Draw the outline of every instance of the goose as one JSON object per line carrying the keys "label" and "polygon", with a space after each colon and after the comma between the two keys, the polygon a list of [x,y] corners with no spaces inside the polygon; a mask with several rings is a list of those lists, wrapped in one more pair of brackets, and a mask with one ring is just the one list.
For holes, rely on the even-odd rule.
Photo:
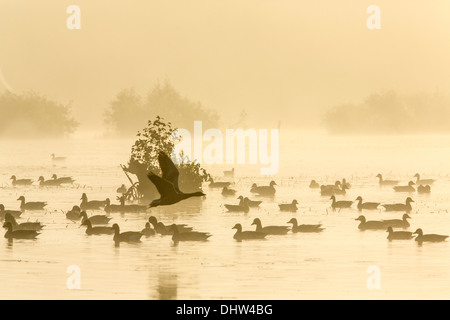
{"label": "goose", "polygon": [[237,199],[241,200],[240,201],[238,205],[223,204],[228,211],[229,212],[241,212],[248,213],[249,211],[249,207],[247,202],[245,201],[244,200],[243,196],[239,196]]}
{"label": "goose", "polygon": [[66,213],[66,218],[70,220],[80,220],[82,218],[81,214],[81,210],[79,206],[73,206],[73,208],[67,212]]}
{"label": "goose", "polygon": [[264,233],[268,235],[285,235],[289,231],[289,227],[285,226],[270,226],[262,227],[262,224],[260,219],[256,217],[251,225],[256,225],[256,232]]}
{"label": "goose", "polygon": [[271,196],[275,194],[276,193],[276,189],[273,187],[276,185],[275,181],[271,181],[269,185],[270,186],[255,186],[251,188],[250,192],[260,194],[258,195],[267,196]]}
{"label": "goose", "polygon": [[423,229],[419,228],[412,234],[417,234],[417,236],[414,240],[420,242],[418,243],[427,242],[440,242],[445,241],[448,236],[446,235],[430,234],[426,234],[424,235],[422,230]]}
{"label": "goose", "polygon": [[391,186],[396,185],[400,182],[397,180],[383,180],[383,178],[381,174],[379,174],[375,177],[379,178],[379,185],[382,186]]}
{"label": "goose", "polygon": [[229,187],[231,184],[231,182],[215,182],[211,176],[209,176],[209,182],[210,180],[209,187],[210,188],[218,188]]}
{"label": "goose", "polygon": [[22,211],[27,210],[43,210],[44,208],[47,204],[46,202],[26,202],[24,196],[20,196],[17,200],[22,202],[21,203],[20,207]]}
{"label": "goose", "polygon": [[346,185],[342,185],[342,188],[340,189],[332,189],[333,191],[333,195],[344,195],[346,194],[346,190],[349,189]]}
{"label": "goose", "polygon": [[389,226],[386,232],[388,232],[389,233],[387,237],[388,240],[408,240],[413,238],[412,232],[402,231],[393,231],[393,227]]}
{"label": "goose", "polygon": [[96,215],[89,217],[88,217],[86,212],[84,211],[83,210],[80,214],[82,218],[82,224],[87,220],[88,220],[94,225],[108,224],[109,222],[112,218],[104,215]]}
{"label": "goose", "polygon": [[252,208],[259,207],[259,206],[262,202],[263,201],[258,201],[250,200],[247,196],[246,198],[245,196],[244,201],[247,205],[247,206]]}
{"label": "goose", "polygon": [[409,197],[408,197],[405,202],[405,204],[400,203],[394,204],[385,204],[381,205],[385,208],[385,211],[403,211],[408,213],[411,212],[412,209],[411,202],[415,202]]}
{"label": "goose", "polygon": [[320,187],[322,196],[330,196],[335,194],[336,190],[342,190],[341,187],[341,183],[340,181],[336,181],[334,185],[321,185]]}
{"label": "goose", "polygon": [[150,208],[153,207],[165,205],[170,205],[195,196],[205,196],[205,194],[201,191],[190,193],[184,193],[179,189],[178,184],[179,172],[178,170],[170,158],[164,153],[160,152],[158,156],[158,160],[162,173],[162,177],[158,176],[152,172],[149,172],[148,177],[156,187],[161,197],[152,201],[149,206]]}
{"label": "goose", "polygon": [[403,214],[402,219],[383,220],[382,221],[386,224],[384,225],[396,228],[406,228],[410,226],[410,224],[407,219],[411,219],[411,217],[407,214]]}
{"label": "goose", "polygon": [[395,186],[392,188],[396,191],[394,192],[414,192],[417,190],[412,186],[416,184],[412,181],[409,181],[408,185],[406,186]]}
{"label": "goose", "polygon": [[309,187],[310,188],[318,188],[320,187],[319,182],[318,184],[315,180],[311,180]]}
{"label": "goose", "polygon": [[287,223],[293,224],[292,228],[292,232],[295,233],[316,233],[321,232],[325,229],[321,227],[321,224],[306,224],[298,225],[297,219],[295,218],[291,218]]}
{"label": "goose", "polygon": [[353,203],[353,201],[336,201],[336,198],[333,194],[330,198],[332,201],[331,207],[334,209],[339,208],[350,208]]}
{"label": "goose", "polygon": [[431,188],[430,185],[422,186],[424,185],[420,184],[417,189],[417,192],[422,194],[426,193],[430,193],[431,192]]}
{"label": "goose", "polygon": [[43,176],[41,176],[38,178],[39,186],[42,187],[58,187],[62,184],[59,181],[51,179],[52,180],[45,180]]}
{"label": "goose", "polygon": [[39,233],[33,230],[17,230],[13,231],[13,227],[11,223],[12,222],[4,222],[3,227],[7,229],[6,233],[5,233],[4,237],[8,239],[35,239],[39,234]]}
{"label": "goose", "polygon": [[58,162],[61,161],[65,161],[66,159],[66,157],[60,157],[62,156],[56,157],[54,153],[52,153],[51,156],[52,157],[52,161]]}
{"label": "goose", "polygon": [[234,177],[234,170],[236,169],[232,168],[231,170],[227,170],[223,171],[225,177]]}
{"label": "goose", "polygon": [[14,230],[29,230],[40,231],[44,226],[39,222],[26,222],[18,224],[15,219],[11,214],[7,213],[5,216],[5,222],[10,222]]}
{"label": "goose", "polygon": [[[158,222],[155,216],[150,216],[148,220],[150,224],[152,224],[156,232],[157,233],[163,235],[173,235],[173,230],[170,230],[172,229],[166,227],[162,222]],[[193,227],[189,227],[185,224],[176,224],[177,228],[180,233],[190,231],[192,231]]]}
{"label": "goose", "polygon": [[361,196],[358,196],[355,201],[358,201],[357,207],[360,211],[364,209],[369,210],[376,210],[380,204],[381,203],[373,202],[364,202],[363,204],[363,200]]}
{"label": "goose", "polygon": [[144,235],[140,232],[137,232],[131,231],[120,233],[120,228],[119,226],[116,222],[112,227],[114,231],[114,234],[113,241],[118,242],[140,242],[140,238]]}
{"label": "goose", "polygon": [[366,221],[366,218],[362,215],[355,219],[356,221],[360,221],[360,223],[358,227],[361,230],[385,230],[386,228],[386,226],[384,222],[382,221]]}
{"label": "goose", "polygon": [[69,177],[62,177],[58,178],[56,174],[53,174],[52,177],[53,180],[57,181],[61,184],[74,184],[72,183],[76,181],[73,178]]}
{"label": "goose", "polygon": [[147,222],[144,229],[141,230],[141,233],[145,236],[147,237],[156,235],[156,231],[150,227],[150,223],[148,222]]}
{"label": "goose", "polygon": [[265,233],[253,231],[242,231],[242,225],[238,223],[231,229],[235,229],[237,230],[233,237],[235,240],[239,241],[246,240],[263,239],[265,238],[267,234]]}
{"label": "goose", "polygon": [[206,232],[188,231],[180,233],[178,227],[174,224],[173,224],[168,228],[173,232],[172,240],[176,243],[180,241],[204,241],[208,240],[208,238],[212,236],[212,235]]}
{"label": "goose", "polygon": [[105,234],[107,235],[114,234],[116,230],[111,227],[99,226],[101,227],[92,227],[92,222],[88,219],[83,221],[81,225],[86,226],[87,226],[86,230],[86,234],[89,235],[100,235]]}
{"label": "goose", "polygon": [[118,193],[123,194],[127,192],[128,191],[124,183],[123,185],[122,183],[121,187],[120,187],[115,191]]}
{"label": "goose", "polygon": [[298,208],[297,207],[298,201],[294,199],[290,204],[280,204],[278,205],[280,210],[281,211],[296,212]]}
{"label": "goose", "polygon": [[104,211],[108,213],[115,212],[123,212],[123,207],[120,203],[120,205],[115,204],[111,204],[111,202],[109,198],[107,198],[106,201],[105,208],[104,206]]}
{"label": "goose", "polygon": [[15,186],[28,186],[32,184],[33,182],[33,180],[31,179],[17,179],[15,175],[12,175],[10,179],[11,181],[12,179],[12,185]]}
{"label": "goose", "polygon": [[436,180],[432,179],[421,179],[420,175],[421,174],[417,173],[413,176],[416,178],[416,184],[418,185],[422,184],[423,185],[429,185],[433,184]]}
{"label": "goose", "polygon": [[222,193],[220,193],[224,196],[234,196],[236,194],[236,190],[231,189],[225,186],[224,188],[223,186]]}
{"label": "goose", "polygon": [[94,200],[88,201],[88,199],[86,193],[83,193],[81,199],[82,201],[80,205],[81,210],[98,210],[102,207],[106,206],[107,201],[105,199],[104,201],[98,200]]}
{"label": "goose", "polygon": [[349,189],[351,188],[351,184],[347,182],[345,178],[343,178],[342,181],[341,185],[347,187],[345,188]]}
{"label": "goose", "polygon": [[15,218],[19,218],[22,213],[22,211],[14,210],[5,210],[5,208],[3,204],[0,204],[0,219],[4,219],[6,214],[8,213],[10,214]]}

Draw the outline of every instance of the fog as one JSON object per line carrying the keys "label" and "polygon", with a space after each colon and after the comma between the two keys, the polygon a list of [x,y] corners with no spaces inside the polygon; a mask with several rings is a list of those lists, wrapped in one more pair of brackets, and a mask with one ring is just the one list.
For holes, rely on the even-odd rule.
{"label": "fog", "polygon": [[[219,113],[223,126],[238,122],[242,110],[246,110],[248,121],[256,125],[277,126],[279,121],[286,126],[314,128],[322,124],[324,114],[335,106],[348,103],[358,105],[372,94],[392,90],[400,94],[413,95],[419,92],[447,92],[450,85],[450,29],[448,15],[450,5],[449,1],[375,1],[381,7],[381,30],[368,30],[366,8],[374,1],[348,1],[240,0],[214,1],[206,0],[132,1],[94,1],[90,0],[52,1],[9,0],[0,2],[1,47],[0,52],[0,90],[12,89],[16,92],[34,91],[63,104],[71,104],[73,117],[80,123],[79,130],[97,129],[102,126],[105,109],[121,90],[132,88],[144,97],[158,81],[168,80],[183,96]],[[77,4],[81,9],[81,30],[69,30],[66,26],[68,4]]]}

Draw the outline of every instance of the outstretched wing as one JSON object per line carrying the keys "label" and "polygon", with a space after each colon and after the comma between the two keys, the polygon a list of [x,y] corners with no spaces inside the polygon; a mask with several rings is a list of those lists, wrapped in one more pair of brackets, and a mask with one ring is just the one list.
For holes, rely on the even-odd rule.
{"label": "outstretched wing", "polygon": [[178,169],[176,167],[172,161],[165,153],[161,152],[160,152],[158,156],[158,159],[160,167],[162,171],[162,178],[172,183],[177,191],[179,191],[178,183],[179,173]]}
{"label": "outstretched wing", "polygon": [[152,182],[156,187],[162,198],[163,197],[170,197],[177,193],[173,184],[167,180],[160,177],[156,175],[152,172],[148,172],[147,176]]}

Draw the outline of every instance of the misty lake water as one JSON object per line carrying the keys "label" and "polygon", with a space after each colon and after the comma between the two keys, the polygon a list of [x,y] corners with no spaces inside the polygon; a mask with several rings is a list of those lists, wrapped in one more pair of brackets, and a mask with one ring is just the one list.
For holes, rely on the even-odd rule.
{"label": "misty lake water", "polygon": [[[395,192],[389,187],[380,188],[375,175],[380,172],[387,178],[399,179],[405,185],[417,171],[424,177],[437,179],[430,195],[410,194],[414,200],[410,231],[421,228],[427,233],[450,234],[450,136],[348,137],[331,137],[320,133],[281,130],[280,135],[280,172],[274,177],[259,176],[259,166],[235,165],[236,174],[233,187],[241,194],[255,198],[249,191],[251,183],[266,184],[273,178],[279,184],[274,199],[264,198],[261,207],[244,214],[226,212],[222,204],[238,202],[234,197],[223,198],[219,189],[203,188],[207,195],[204,199],[190,199],[172,206],[149,209],[145,214],[111,213],[112,223],[118,223],[123,231],[140,231],[151,214],[165,223],[185,223],[200,231],[208,231],[213,235],[208,242],[182,242],[175,246],[170,237],[156,236],[142,239],[141,243],[115,246],[111,236],[86,236],[84,228],[68,220],[62,212],[80,203],[81,194],[85,191],[90,199],[116,198],[116,189],[123,183],[129,184],[119,165],[126,163],[133,140],[109,140],[80,137],[57,141],[0,141],[0,201],[8,209],[19,208],[18,196],[25,195],[27,201],[48,201],[45,211],[26,211],[18,222],[39,220],[46,225],[37,240],[14,240],[0,239],[0,299],[348,299],[404,299],[450,298],[450,241],[419,245],[414,241],[387,241],[385,231],[359,231],[355,219],[360,214],[355,208],[332,212],[329,198],[308,187],[310,180],[315,179],[323,185],[345,177],[353,186],[340,199],[353,200],[360,195],[367,201],[386,203],[404,202],[407,195]],[[252,222],[258,216],[264,225],[283,225],[294,216],[302,223],[322,223],[326,229],[320,234],[288,234],[284,236],[269,236],[263,241],[235,242],[233,225],[240,222],[245,230],[253,229]],[[12,187],[9,178],[13,173],[20,178],[37,178],[42,175],[48,180],[53,173],[76,178],[76,185],[59,188],[39,188],[36,183],[30,187]],[[69,275],[66,271],[70,265],[80,266],[81,290],[68,290],[66,283]],[[369,290],[367,286],[367,268],[372,265],[379,266],[381,289]],[[362,213],[370,220],[401,218],[402,214],[380,211]],[[298,213],[280,212],[277,204],[290,202],[295,198],[299,203]],[[220,180],[230,165],[210,165],[204,167]],[[49,157],[51,153],[68,157],[64,163],[53,165]],[[100,211],[88,211],[88,215],[104,214]]]}

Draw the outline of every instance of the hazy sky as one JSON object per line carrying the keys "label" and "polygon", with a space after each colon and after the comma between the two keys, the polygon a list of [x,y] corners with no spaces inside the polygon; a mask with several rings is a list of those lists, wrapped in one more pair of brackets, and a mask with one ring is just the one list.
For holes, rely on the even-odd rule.
{"label": "hazy sky", "polygon": [[[326,109],[343,102],[358,102],[372,92],[391,89],[406,93],[417,91],[447,91],[450,87],[450,4],[449,0],[419,1],[345,0],[311,1],[289,0],[73,0],[0,0],[0,68],[7,83],[18,92],[32,90],[62,102],[73,101],[73,114],[87,127],[101,124],[104,109],[119,90],[133,86],[142,95],[158,80],[169,79],[181,93],[209,108],[228,111],[225,119],[245,108],[254,118],[303,125],[311,120],[317,122],[320,114]],[[66,26],[66,9],[71,3],[81,7],[81,30],[68,30]],[[381,7],[381,30],[368,30],[366,8],[373,3]]]}

